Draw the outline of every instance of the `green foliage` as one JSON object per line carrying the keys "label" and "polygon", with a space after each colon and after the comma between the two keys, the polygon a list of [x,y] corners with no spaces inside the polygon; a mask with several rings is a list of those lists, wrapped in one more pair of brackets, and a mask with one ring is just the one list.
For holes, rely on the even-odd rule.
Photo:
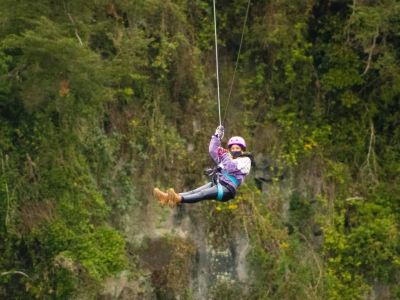
{"label": "green foliage", "polygon": [[363,79],[359,73],[360,65],[360,61],[355,53],[349,49],[330,49],[331,53],[326,54],[328,60],[324,63],[330,66],[326,73],[324,73],[321,79],[321,83],[324,89],[328,92],[348,89],[354,86],[359,85],[363,83]]}
{"label": "green foliage", "polygon": [[291,211],[292,215],[290,221],[297,226],[292,234],[283,220],[283,208],[280,204],[282,195],[278,184],[275,184],[272,190],[268,192],[268,196],[248,190],[242,196],[243,204],[239,211],[246,212],[247,217],[243,217],[243,222],[246,230],[250,233],[252,247],[248,255],[248,260],[250,268],[249,293],[246,297],[257,299],[318,299],[324,295],[322,277],[322,263],[319,258],[317,250],[312,245],[308,239],[301,231],[306,231],[302,218],[307,221],[312,211],[300,210],[297,202],[295,207],[295,202],[300,200],[293,195]]}
{"label": "green foliage", "polygon": [[[397,168],[393,155],[381,150],[391,148],[397,143],[384,142],[385,137],[396,138],[393,131],[387,129],[397,127],[391,118],[397,114],[386,109],[388,100],[391,107],[399,107],[396,103],[398,80],[393,69],[392,42],[397,43],[398,39],[391,29],[397,17],[393,17],[398,8],[396,1],[375,4],[358,3],[353,7],[338,3],[330,5],[316,3],[309,11],[305,4],[278,1],[268,4],[256,4],[256,8],[265,8],[266,14],[262,20],[254,19],[252,47],[247,55],[267,62],[263,68],[259,61],[253,68],[251,81],[246,78],[242,80],[245,94],[266,104],[258,104],[256,108],[265,111],[265,118],[248,106],[261,122],[251,124],[255,128],[265,125],[279,133],[279,138],[268,142],[272,143],[273,156],[280,159],[281,169],[291,165],[296,178],[293,188],[298,191],[291,198],[288,221],[307,237],[313,233],[313,223],[325,224],[323,248],[326,260],[324,278],[329,298],[353,299],[365,296],[373,287],[375,281],[384,282],[390,287],[395,284],[386,278],[397,278],[399,269],[396,263],[399,250],[390,242],[382,242],[397,237],[398,220],[393,218],[397,211],[392,204],[396,193],[391,188],[384,193],[379,186],[388,179],[386,170],[393,170]],[[278,268],[256,243],[250,260],[255,260],[254,268],[276,272]],[[356,220],[356,227],[350,229],[342,224],[350,215],[352,222]],[[357,205],[351,202],[351,208],[345,206],[346,201],[338,199],[360,199],[364,199]],[[318,289],[313,297],[324,298],[324,293]],[[392,180],[399,177],[391,171],[390,185],[396,185]],[[258,271],[257,275],[264,279],[270,275]],[[290,249],[294,250],[289,259],[296,256],[296,248],[291,244]],[[332,220],[340,219],[342,226],[332,224]],[[255,91],[255,82],[264,83]],[[301,19],[303,11],[310,19]],[[295,10],[293,18],[284,19]],[[264,133],[267,138],[274,137],[272,133]],[[381,59],[386,60],[385,66],[380,64]],[[279,296],[290,299],[295,296]],[[262,41],[267,50],[263,52]]]}
{"label": "green foliage", "polygon": [[287,142],[282,146],[281,153],[277,153],[286,165],[296,165],[303,159],[312,155],[322,154],[325,148],[330,145],[331,127],[329,124],[319,125],[318,124],[306,123],[299,118],[294,112],[287,111],[287,107],[281,110],[277,110],[274,116],[278,125],[280,126],[282,136],[284,136]]}
{"label": "green foliage", "polygon": [[291,197],[289,210],[290,216],[290,221],[293,225],[302,230],[304,230],[307,226],[309,224],[309,220],[313,213],[311,202],[309,199],[304,198],[298,193],[294,193]]}
{"label": "green foliage", "polygon": [[395,216],[391,214],[390,209],[363,199],[348,200],[341,213],[336,220],[334,226],[325,228],[325,235],[324,252],[326,253],[328,261],[327,269],[329,284],[332,285],[332,297],[336,299],[343,298],[353,299],[361,297],[370,283],[377,279],[381,282],[391,283],[398,269],[399,263],[399,255],[397,241],[399,237],[399,233]]}
{"label": "green foliage", "polygon": [[60,253],[59,255],[72,259],[73,262],[81,265],[92,279],[99,281],[123,269],[127,263],[124,246],[125,244],[121,236],[116,233],[113,229],[104,227],[96,229],[96,231],[84,234],[80,234],[77,236],[75,241],[69,241],[72,247]]}
{"label": "green foliage", "polygon": [[[211,130],[216,120],[212,9],[211,1],[127,1],[30,1],[2,0],[0,7],[0,271],[22,271],[29,277],[15,274],[0,277],[0,298],[71,299],[84,289],[97,289],[103,281],[129,266],[124,240],[120,232],[128,210],[139,216],[147,206],[149,191],[155,183],[180,188],[196,185],[199,181]],[[243,295],[258,299],[356,299],[367,296],[377,282],[386,285],[395,298],[399,271],[399,235],[400,113],[399,20],[400,4],[396,1],[276,1],[252,1],[242,52],[226,121],[227,133],[245,135],[251,150],[260,151],[273,161],[268,170],[276,169],[267,193],[260,193],[249,179],[234,201],[222,204],[209,203],[199,212],[209,219],[207,231],[213,243],[225,246],[237,231],[250,236],[251,244],[249,256],[251,283]],[[239,43],[247,0],[217,1],[222,94],[226,99]],[[172,276],[162,293],[188,295],[190,266],[183,254],[172,261],[186,271],[169,266],[161,279]],[[227,284],[214,291],[216,299],[238,297],[237,286]],[[176,247],[190,256],[195,251],[184,242]],[[321,238],[314,233],[319,226],[323,227]]]}

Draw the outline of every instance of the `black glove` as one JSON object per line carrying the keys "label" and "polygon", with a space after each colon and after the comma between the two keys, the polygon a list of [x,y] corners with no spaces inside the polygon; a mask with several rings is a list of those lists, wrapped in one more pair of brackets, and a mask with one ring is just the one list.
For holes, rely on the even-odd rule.
{"label": "black glove", "polygon": [[219,138],[221,141],[224,135],[224,129],[223,125],[219,125],[216,129],[215,134],[215,136]]}

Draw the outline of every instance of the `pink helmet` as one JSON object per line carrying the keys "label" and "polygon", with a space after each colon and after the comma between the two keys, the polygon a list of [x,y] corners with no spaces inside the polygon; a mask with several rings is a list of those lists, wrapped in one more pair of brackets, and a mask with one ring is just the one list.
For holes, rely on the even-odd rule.
{"label": "pink helmet", "polygon": [[244,138],[243,138],[239,136],[234,136],[230,138],[227,145],[228,147],[228,148],[235,144],[240,146],[244,149],[246,149],[246,144]]}

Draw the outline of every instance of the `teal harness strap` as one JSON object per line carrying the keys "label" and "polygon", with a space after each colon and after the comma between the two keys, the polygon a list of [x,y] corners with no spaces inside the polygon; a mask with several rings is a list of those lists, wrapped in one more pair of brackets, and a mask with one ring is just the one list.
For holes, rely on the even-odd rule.
{"label": "teal harness strap", "polygon": [[223,175],[227,177],[235,186],[235,188],[239,188],[237,187],[241,184],[240,183],[234,176],[229,174],[228,172],[224,170],[223,172],[222,170]]}
{"label": "teal harness strap", "polygon": [[223,194],[224,194],[222,185],[218,182],[217,185],[217,200],[220,201],[223,199]]}
{"label": "teal harness strap", "polygon": [[[222,170],[222,174],[230,180],[235,186],[235,188],[239,188],[237,187],[241,184],[240,183],[234,176],[229,174],[229,173],[224,170],[223,172]],[[220,201],[223,199],[224,192],[223,189],[222,185],[218,182],[217,185],[217,200]]]}

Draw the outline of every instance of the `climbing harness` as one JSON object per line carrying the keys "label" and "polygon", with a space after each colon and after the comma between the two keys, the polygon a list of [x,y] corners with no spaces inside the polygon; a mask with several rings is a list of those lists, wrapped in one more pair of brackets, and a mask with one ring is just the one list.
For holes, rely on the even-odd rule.
{"label": "climbing harness", "polygon": [[[222,175],[229,179],[233,184],[236,190],[239,187],[240,183],[234,176],[229,174],[226,170],[223,170],[222,173]],[[218,177],[217,182],[217,200],[220,201],[223,199],[223,194],[224,196],[223,189]]]}
{"label": "climbing harness", "polygon": [[217,90],[218,113],[219,117],[219,125],[222,125],[226,118],[226,115],[230,100],[235,78],[236,73],[240,57],[241,48],[242,48],[243,41],[246,25],[248,18],[250,8],[251,0],[248,1],[245,18],[242,30],[241,38],[240,42],[233,75],[230,85],[230,88],[226,105],[225,106],[224,117],[222,122],[221,115],[221,109],[220,92],[219,71],[218,48],[217,24],[216,15],[216,0],[213,0],[213,4],[214,26],[215,52],[216,62],[216,68]]}
{"label": "climbing harness", "polygon": [[240,184],[240,183],[234,176],[229,174],[225,169],[221,171],[221,167],[216,166],[212,168],[208,168],[204,170],[204,175],[205,175],[210,178],[211,181],[216,185],[217,185],[217,200],[220,201],[223,199],[224,193],[223,187],[221,183],[220,184],[219,176],[218,172],[224,176],[232,182],[236,190]]}

